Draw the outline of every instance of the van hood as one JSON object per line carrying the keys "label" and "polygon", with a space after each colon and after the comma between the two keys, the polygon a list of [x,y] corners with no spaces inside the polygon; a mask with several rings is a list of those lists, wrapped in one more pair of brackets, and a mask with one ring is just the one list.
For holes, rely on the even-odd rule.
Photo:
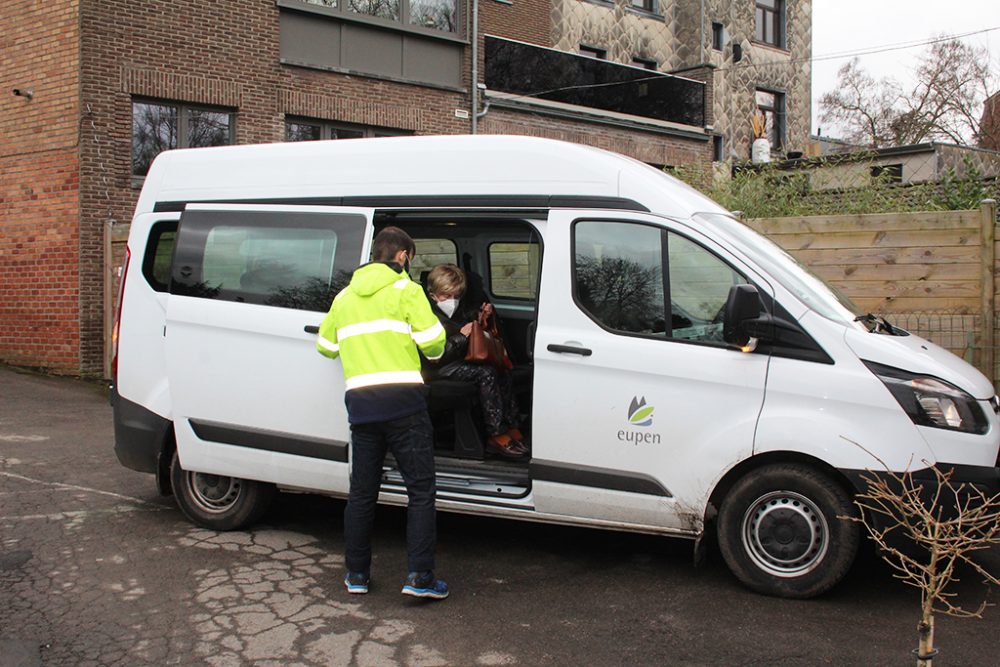
{"label": "van hood", "polygon": [[391,265],[381,262],[373,262],[362,266],[355,270],[350,281],[350,288],[356,294],[367,297],[402,279],[409,280],[409,275],[390,267],[398,267],[397,263]]}
{"label": "van hood", "polygon": [[848,328],[844,339],[849,347],[859,358],[918,374],[932,376],[948,382],[964,390],[979,400],[988,400],[996,394],[992,383],[979,371],[961,358],[929,341],[914,335],[896,336],[863,332],[856,329]]}

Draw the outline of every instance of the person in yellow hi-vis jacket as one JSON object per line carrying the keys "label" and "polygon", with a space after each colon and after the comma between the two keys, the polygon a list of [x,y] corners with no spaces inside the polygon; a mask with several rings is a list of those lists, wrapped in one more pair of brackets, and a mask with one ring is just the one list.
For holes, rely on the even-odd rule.
{"label": "person in yellow hi-vis jacket", "polygon": [[371,576],[371,535],[385,454],[391,450],[405,482],[408,495],[407,526],[408,572],[402,594],[439,600],[448,596],[448,585],[433,575],[436,538],[435,479],[432,427],[427,409],[425,388],[420,371],[420,352],[431,361],[442,357],[446,336],[421,287],[409,278],[409,265],[415,254],[415,244],[407,233],[396,227],[386,227],[374,238],[372,262],[356,269],[348,286],[336,296],[320,327],[316,350],[328,358],[341,358],[346,386],[345,400],[352,434],[350,493],[345,511],[346,573],[345,584],[349,593],[367,594]]}

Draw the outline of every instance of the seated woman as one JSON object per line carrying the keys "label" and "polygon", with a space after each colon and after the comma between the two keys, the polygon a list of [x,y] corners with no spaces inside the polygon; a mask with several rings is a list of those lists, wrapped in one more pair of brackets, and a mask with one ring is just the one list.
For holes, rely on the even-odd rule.
{"label": "seated woman", "polygon": [[[488,431],[487,451],[511,459],[521,459],[527,456],[528,450],[518,426],[518,407],[513,394],[510,374],[488,364],[469,363],[464,361],[472,323],[478,316],[482,303],[468,303],[462,299],[466,290],[466,276],[460,268],[451,264],[443,264],[433,268],[428,275],[427,288],[432,307],[446,331],[447,337],[445,352],[440,360],[431,370],[435,377],[474,382],[478,387],[483,419]],[[492,305],[486,302],[486,307],[492,309]]]}

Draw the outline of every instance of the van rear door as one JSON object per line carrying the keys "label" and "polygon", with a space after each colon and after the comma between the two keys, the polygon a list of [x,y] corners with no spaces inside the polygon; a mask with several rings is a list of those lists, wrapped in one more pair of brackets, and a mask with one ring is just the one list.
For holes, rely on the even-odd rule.
{"label": "van rear door", "polygon": [[180,220],[173,262],[165,332],[168,377],[180,464],[188,470],[340,492],[348,490],[347,446],[349,431],[343,400],[343,380],[340,362],[327,360],[315,351],[315,332],[334,295],[347,284],[354,269],[368,256],[372,227],[372,209],[312,206],[199,204],[187,206]]}
{"label": "van rear door", "polygon": [[543,260],[535,351],[532,483],[537,511],[688,533],[698,533],[710,489],[726,469],[752,453],[755,426],[763,403],[768,356],[731,349],[722,340],[722,313],[731,285],[749,282],[770,293],[768,284],[737,257],[692,227],[656,216],[629,212],[563,210],[550,212]]}

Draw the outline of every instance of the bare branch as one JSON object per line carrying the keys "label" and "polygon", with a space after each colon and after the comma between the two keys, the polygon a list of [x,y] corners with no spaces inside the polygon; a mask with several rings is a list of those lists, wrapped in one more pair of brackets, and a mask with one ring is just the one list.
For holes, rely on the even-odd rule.
{"label": "bare branch", "polygon": [[932,44],[920,57],[914,72],[916,83],[912,89],[903,93],[897,82],[891,79],[874,80],[861,66],[857,57],[839,69],[837,88],[821,96],[822,121],[837,127],[848,141],[878,147],[889,144],[902,145],[934,140],[965,144],[990,135],[993,121],[984,110],[985,101],[998,87],[997,69],[991,68],[988,50],[957,40],[948,40]]}

